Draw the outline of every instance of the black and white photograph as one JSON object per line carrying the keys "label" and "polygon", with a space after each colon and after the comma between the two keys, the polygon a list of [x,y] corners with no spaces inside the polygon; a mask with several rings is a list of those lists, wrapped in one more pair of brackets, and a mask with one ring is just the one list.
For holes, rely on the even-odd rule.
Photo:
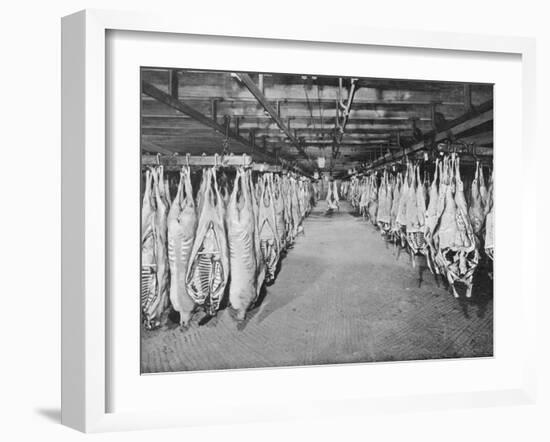
{"label": "black and white photograph", "polygon": [[141,316],[141,374],[213,370],[493,357],[494,213],[493,144],[493,84],[409,79],[317,75],[313,73],[238,72],[152,66],[140,68],[141,90],[136,91],[141,107],[140,189],[141,225]]}

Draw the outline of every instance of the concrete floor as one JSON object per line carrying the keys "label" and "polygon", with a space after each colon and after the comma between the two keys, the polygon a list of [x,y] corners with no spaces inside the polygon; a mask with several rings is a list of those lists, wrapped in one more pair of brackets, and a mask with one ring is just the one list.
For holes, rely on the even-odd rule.
{"label": "concrete floor", "polygon": [[[237,324],[226,309],[219,312],[217,317],[200,326],[202,313],[196,315],[189,330],[182,331],[170,322],[161,329],[150,332],[142,330],[142,373],[197,370],[403,360],[491,356],[493,352],[493,307],[492,284],[486,280],[480,280],[474,290],[472,301],[456,300],[443,286],[438,287],[432,275],[422,265],[412,269],[409,256],[403,252],[399,257],[392,245],[387,244],[371,224],[354,215],[348,203],[342,202],[340,212],[326,216],[324,202],[320,202],[304,223],[305,235],[300,237],[284,259],[277,280],[268,288],[260,305],[250,312],[245,324]],[[419,284],[419,267],[425,279]]]}

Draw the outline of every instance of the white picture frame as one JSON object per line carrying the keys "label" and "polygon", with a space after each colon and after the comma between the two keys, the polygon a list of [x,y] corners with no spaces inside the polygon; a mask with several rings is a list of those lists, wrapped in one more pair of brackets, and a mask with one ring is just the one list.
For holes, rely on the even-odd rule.
{"label": "white picture frame", "polygon": [[[112,388],[106,375],[109,356],[107,329],[109,312],[106,293],[108,257],[106,244],[109,240],[106,224],[108,202],[106,142],[106,33],[110,30],[237,37],[409,48],[425,48],[449,51],[466,51],[514,54],[521,57],[522,81],[522,172],[527,175],[535,162],[534,130],[535,74],[535,41],[527,38],[405,31],[397,33],[386,30],[347,27],[338,25],[294,27],[283,23],[219,22],[207,17],[196,17],[183,21],[178,17],[97,10],[87,10],[62,18],[62,360],[62,423],[79,431],[92,432],[207,424],[208,416],[184,414],[175,410],[172,414],[155,410],[135,412],[107,412],[107,392]],[[471,391],[467,393],[351,398],[312,400],[307,407],[302,403],[288,404],[287,410],[276,407],[260,412],[250,403],[238,404],[246,421],[317,416],[352,415],[383,411],[392,412],[410,410],[533,403],[536,389],[534,359],[534,338],[525,343],[524,377],[521,384],[501,389]],[[523,277],[521,295],[524,311],[521,327],[526,336],[534,336],[537,292],[533,281]],[[536,194],[521,188],[525,210],[522,214],[522,220],[533,219]],[[534,243],[523,242],[520,259],[524,268],[527,256],[536,256]]]}

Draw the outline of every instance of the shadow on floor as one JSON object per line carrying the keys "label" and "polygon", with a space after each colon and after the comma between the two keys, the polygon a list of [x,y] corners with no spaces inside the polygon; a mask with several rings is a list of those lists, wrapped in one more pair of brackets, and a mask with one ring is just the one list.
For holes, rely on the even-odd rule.
{"label": "shadow on floor", "polygon": [[37,414],[50,421],[54,423],[61,423],[61,410],[58,408],[38,408],[40,409],[35,409],[36,414]]}
{"label": "shadow on floor", "polygon": [[[466,318],[470,318],[469,313],[471,307],[477,310],[477,316],[484,319],[489,305],[493,298],[493,280],[488,276],[491,271],[492,274],[492,262],[482,262],[474,277],[473,286],[472,297],[468,299],[462,296],[458,299],[458,301]],[[458,294],[462,295],[461,291],[457,288]]]}

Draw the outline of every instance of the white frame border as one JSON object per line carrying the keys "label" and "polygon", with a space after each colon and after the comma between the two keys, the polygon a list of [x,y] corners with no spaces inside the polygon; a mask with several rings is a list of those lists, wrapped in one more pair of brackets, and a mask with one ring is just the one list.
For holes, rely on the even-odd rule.
{"label": "white frame border", "polygon": [[[153,413],[106,413],[106,357],[108,349],[106,338],[106,204],[105,122],[106,118],[105,41],[107,30],[137,31],[327,42],[517,54],[522,57],[523,112],[522,131],[523,176],[533,176],[535,168],[535,40],[528,38],[416,31],[398,31],[338,25],[328,27],[304,28],[282,23],[231,22],[194,16],[192,21],[182,22],[181,18],[145,13],[86,10],[62,18],[62,360],[62,424],[87,432],[109,431],[207,424],[207,419],[188,421],[184,416]],[[526,314],[530,327],[525,379],[523,389],[392,398],[332,401],[316,404],[314,409],[295,410],[271,419],[298,418],[418,410],[476,407],[534,403],[536,390],[535,365],[535,328],[537,293],[534,284],[523,294],[526,298],[524,305],[532,306]],[[536,194],[523,191],[524,219],[535,220]],[[535,242],[523,242],[523,256],[536,256]]]}

